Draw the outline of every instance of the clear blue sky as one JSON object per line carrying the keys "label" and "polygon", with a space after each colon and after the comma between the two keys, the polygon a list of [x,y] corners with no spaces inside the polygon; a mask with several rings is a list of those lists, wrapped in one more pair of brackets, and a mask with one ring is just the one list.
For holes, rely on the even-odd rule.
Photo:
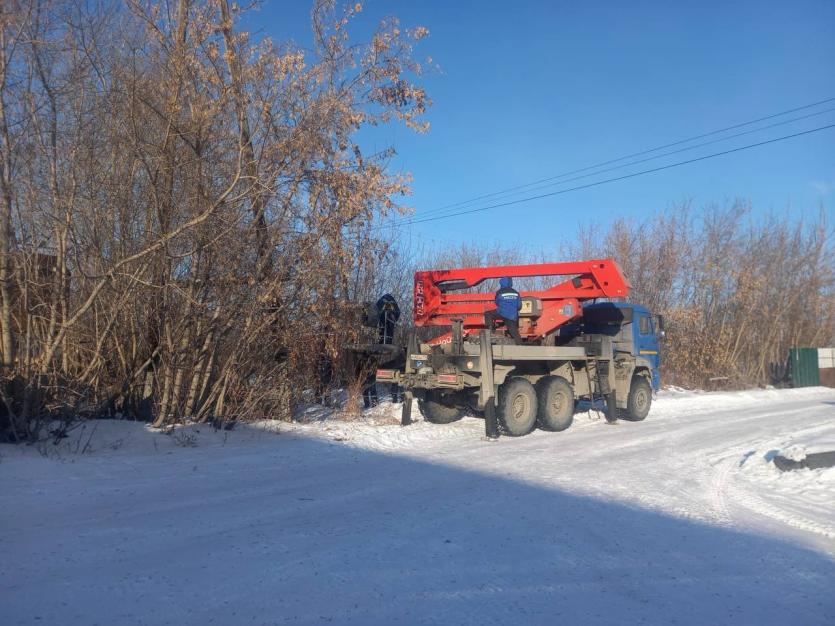
{"label": "clear blue sky", "polygon": [[[416,135],[401,127],[367,135],[366,152],[390,143],[399,152],[391,168],[412,172],[415,218],[438,207],[835,96],[835,2],[829,0],[718,2],[618,1],[582,2],[439,0],[367,0],[354,30],[360,38],[383,16],[396,15],[405,27],[424,25],[432,33],[416,50],[418,57],[432,56],[441,69],[422,80],[435,104],[427,115],[432,127],[428,135]],[[630,180],[468,216],[411,226],[418,240],[523,242],[539,249],[575,230],[578,222],[607,222],[619,216],[638,217],[688,199],[698,206],[741,198],[751,200],[757,212],[775,211],[796,216],[816,214],[821,206],[835,219],[835,129]],[[301,45],[309,45],[309,2],[268,0],[249,25],[277,39],[291,38]],[[810,119],[601,176],[605,178],[787,134],[835,122],[835,111]],[[834,102],[794,116],[834,107]]]}

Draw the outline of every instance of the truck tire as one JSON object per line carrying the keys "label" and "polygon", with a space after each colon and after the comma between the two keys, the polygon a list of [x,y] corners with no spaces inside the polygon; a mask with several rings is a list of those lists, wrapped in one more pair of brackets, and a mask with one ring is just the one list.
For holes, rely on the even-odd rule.
{"label": "truck tire", "polygon": [[522,436],[528,434],[535,426],[537,415],[537,394],[532,384],[524,378],[516,377],[507,380],[499,389],[498,417],[504,434],[511,436]]}
{"label": "truck tire", "polygon": [[463,415],[463,410],[456,406],[450,406],[439,401],[434,394],[425,400],[419,400],[418,405],[420,412],[425,420],[431,423],[438,424],[448,424],[459,420]]}
{"label": "truck tire", "polygon": [[632,382],[627,402],[627,408],[620,410],[620,418],[629,421],[641,421],[645,419],[649,412],[652,400],[652,390],[647,380],[642,376],[635,376]]}
{"label": "truck tire", "polygon": [[565,430],[572,424],[575,404],[573,388],[567,380],[559,376],[547,376],[542,378],[537,382],[536,387],[538,406],[537,422],[539,427],[544,430],[556,432]]}

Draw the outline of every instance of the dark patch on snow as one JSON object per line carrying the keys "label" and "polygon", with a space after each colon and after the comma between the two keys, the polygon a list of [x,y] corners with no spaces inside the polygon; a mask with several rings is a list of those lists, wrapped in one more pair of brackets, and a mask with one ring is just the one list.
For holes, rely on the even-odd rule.
{"label": "dark patch on snow", "polygon": [[805,458],[801,461],[797,461],[778,455],[773,458],[775,466],[782,471],[789,471],[801,469],[821,469],[835,466],[835,450],[817,453],[807,454]]}

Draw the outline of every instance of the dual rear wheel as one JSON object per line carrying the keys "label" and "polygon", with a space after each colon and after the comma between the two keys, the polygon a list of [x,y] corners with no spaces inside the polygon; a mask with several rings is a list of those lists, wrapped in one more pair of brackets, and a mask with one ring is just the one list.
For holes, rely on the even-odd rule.
{"label": "dual rear wheel", "polygon": [[537,424],[542,430],[559,431],[567,429],[573,421],[574,405],[574,394],[570,384],[564,378],[557,376],[546,376],[539,380],[535,386],[524,378],[516,377],[508,379],[499,389],[498,416],[505,434],[512,436],[522,436],[528,434]]}

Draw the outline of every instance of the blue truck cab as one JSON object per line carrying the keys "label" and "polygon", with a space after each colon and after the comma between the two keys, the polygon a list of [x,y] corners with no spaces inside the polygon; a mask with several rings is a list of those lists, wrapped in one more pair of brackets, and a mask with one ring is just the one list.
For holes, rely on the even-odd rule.
{"label": "blue truck cab", "polygon": [[663,336],[663,317],[654,315],[645,307],[635,303],[619,302],[602,302],[583,306],[582,334],[601,334],[611,337],[614,351],[624,366],[632,371],[628,373],[629,381],[634,376],[644,376],[654,391],[658,391],[661,383],[660,372],[660,340]]}

